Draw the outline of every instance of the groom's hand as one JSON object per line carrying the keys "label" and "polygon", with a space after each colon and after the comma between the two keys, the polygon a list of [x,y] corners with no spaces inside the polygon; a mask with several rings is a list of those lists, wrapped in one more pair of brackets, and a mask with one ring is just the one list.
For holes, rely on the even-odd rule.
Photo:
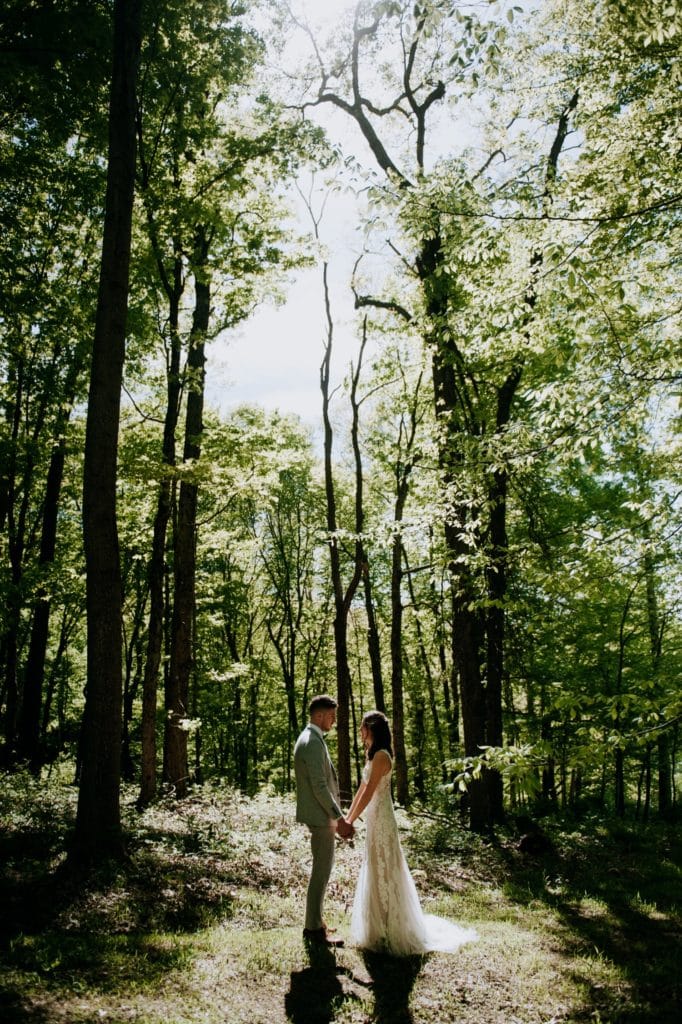
{"label": "groom's hand", "polygon": [[337,831],[341,838],[348,839],[354,835],[355,831],[354,826],[348,822],[344,817],[337,819]]}

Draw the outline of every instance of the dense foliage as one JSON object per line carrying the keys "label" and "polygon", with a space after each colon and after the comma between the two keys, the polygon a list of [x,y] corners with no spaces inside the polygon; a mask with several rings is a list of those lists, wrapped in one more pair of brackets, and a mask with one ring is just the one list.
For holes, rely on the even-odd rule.
{"label": "dense foliage", "polygon": [[[511,4],[359,3],[327,38],[288,4],[155,0],[145,5],[138,97],[138,156],[117,505],[123,595],[122,770],[148,803],[160,778],[176,792],[215,776],[248,793],[292,788],[292,745],[313,692],[340,689],[342,782],[355,783],[360,763],[355,724],[369,706],[384,706],[394,718],[398,798],[451,808],[464,803],[478,826],[523,803],[671,813],[677,804],[682,654],[680,386],[680,235],[679,142],[682,24],[674,6],[650,5],[644,13],[612,0],[544,0],[527,12]],[[11,59],[0,75],[0,454],[0,713],[6,766],[28,762],[34,771],[66,753],[77,759],[86,677],[81,497],[85,414],[104,202],[110,4],[6,4],[0,23],[0,47]],[[312,168],[333,169],[336,183],[356,195],[365,248],[353,274],[359,352],[345,382],[326,379],[325,449],[297,417],[247,406],[222,415],[203,406],[212,354],[269,294],[286,292],[288,273],[320,252],[321,361],[332,354],[335,323],[327,284],[334,246],[295,237],[292,182]]]}

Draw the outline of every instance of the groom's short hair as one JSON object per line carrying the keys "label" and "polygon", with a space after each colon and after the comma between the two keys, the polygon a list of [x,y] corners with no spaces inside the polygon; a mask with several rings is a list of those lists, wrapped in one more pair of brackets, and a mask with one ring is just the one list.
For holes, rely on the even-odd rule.
{"label": "groom's short hair", "polygon": [[312,698],[309,705],[309,714],[311,715],[317,711],[335,709],[337,706],[337,701],[331,696],[327,694],[321,694]]}

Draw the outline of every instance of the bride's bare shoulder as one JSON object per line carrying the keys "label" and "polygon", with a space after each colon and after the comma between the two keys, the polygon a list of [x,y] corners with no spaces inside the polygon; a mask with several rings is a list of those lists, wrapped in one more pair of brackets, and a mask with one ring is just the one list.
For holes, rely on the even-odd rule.
{"label": "bride's bare shoulder", "polygon": [[384,749],[378,749],[374,755],[374,761],[377,761],[382,774],[386,774],[392,767],[392,758],[388,751]]}

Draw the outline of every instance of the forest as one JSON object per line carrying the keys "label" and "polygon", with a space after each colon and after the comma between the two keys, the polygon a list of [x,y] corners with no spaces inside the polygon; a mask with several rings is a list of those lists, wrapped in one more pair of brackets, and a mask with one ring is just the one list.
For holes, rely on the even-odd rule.
{"label": "forest", "polygon": [[[91,1000],[82,1012],[18,996],[17,971],[54,973],[44,920],[34,921],[29,890],[66,871],[61,890],[85,931],[145,932],[105,906],[134,858],[125,896],[138,912],[146,884],[136,848],[149,854],[162,831],[210,871],[213,889],[202,894],[188,860],[173,861],[189,914],[191,887],[208,916],[248,884],[276,885],[249,844],[250,806],[279,838],[283,870],[305,855],[293,847],[293,747],[313,695],[328,692],[339,702],[331,743],[343,801],[349,803],[364,765],[359,722],[371,707],[387,712],[394,737],[394,798],[427,887],[455,868],[476,888],[549,886],[550,868],[518,861],[519,834],[538,856],[579,858],[581,880],[622,857],[622,887],[665,917],[665,937],[648,937],[674,975],[679,937],[679,796],[682,646],[681,234],[682,10],[676,1],[368,0],[322,4],[280,0],[2,0],[0,13],[0,821],[8,941],[12,1020],[276,1021],[276,1011],[253,1003],[227,1017],[158,1007],[119,1015]],[[325,1022],[672,1021],[679,987],[653,1009],[662,978],[615,1004],[611,975],[570,1011],[528,1002],[511,1009],[408,1009],[416,974],[394,1004],[397,975],[369,965],[375,1016],[353,1016],[365,997],[342,988],[314,1011],[292,979],[286,1018]],[[311,282],[305,319],[318,338],[316,419],[265,403],[219,401],[221,359],[240,378],[229,344],[265,308],[282,308],[301,277]],[[229,838],[235,858],[220,892],[213,869]],[[335,208],[352,228],[353,246],[336,241]],[[231,839],[211,809],[220,806],[242,831]],[[21,946],[32,927],[43,943],[41,956]],[[77,880],[99,878],[101,906]],[[284,332],[270,342],[293,353],[298,340]],[[252,948],[248,971],[274,971]]]}

